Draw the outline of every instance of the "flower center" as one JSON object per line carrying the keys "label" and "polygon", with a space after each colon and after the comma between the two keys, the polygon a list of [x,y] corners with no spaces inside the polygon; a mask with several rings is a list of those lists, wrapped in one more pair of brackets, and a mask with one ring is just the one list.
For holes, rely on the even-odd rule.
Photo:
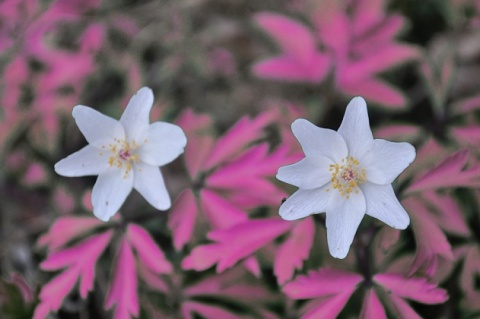
{"label": "flower center", "polygon": [[138,146],[134,139],[130,144],[126,139],[115,139],[113,144],[112,143],[107,146],[102,146],[102,150],[103,149],[110,151],[110,155],[108,159],[108,164],[112,167],[116,167],[124,171],[124,178],[126,178],[132,168],[132,165],[139,162],[139,155],[135,153]]}
{"label": "flower center", "polygon": [[[332,188],[337,190],[341,195],[343,197],[350,198],[350,194],[353,193],[358,194],[359,185],[363,184],[366,180],[366,172],[364,168],[360,169],[359,167],[359,161],[350,155],[349,157],[342,159],[341,164],[330,164],[329,170],[331,173],[331,184]],[[330,191],[330,187],[326,191]]]}

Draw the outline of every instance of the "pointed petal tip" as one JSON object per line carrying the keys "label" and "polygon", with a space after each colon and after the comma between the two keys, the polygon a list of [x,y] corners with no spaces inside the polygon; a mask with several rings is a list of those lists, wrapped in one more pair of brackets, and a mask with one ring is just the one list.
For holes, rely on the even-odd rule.
{"label": "pointed petal tip", "polygon": [[416,156],[416,150],[414,146],[409,143],[405,142],[408,145],[407,148],[410,148],[409,153],[408,160],[409,158],[409,164],[413,162],[415,160]]}
{"label": "pointed petal tip", "polygon": [[171,208],[171,201],[169,197],[167,201],[157,203],[154,207],[159,210],[161,211],[165,211]]}
{"label": "pointed petal tip", "polygon": [[151,95],[153,100],[153,92],[149,87],[145,86],[141,88],[136,92],[136,94],[143,95]]}
{"label": "pointed petal tip", "polygon": [[360,96],[357,96],[353,98],[352,99],[348,104],[347,106],[347,110],[352,107],[361,107],[365,109],[366,111],[367,107],[367,104],[364,98]]}
{"label": "pointed petal tip", "polygon": [[65,159],[63,159],[59,161],[54,165],[54,170],[58,175],[66,177],[74,177],[74,174],[68,169],[68,165],[66,165],[66,163]]}
{"label": "pointed petal tip", "polygon": [[82,113],[84,112],[94,108],[88,107],[90,106],[81,105],[77,105],[73,107],[72,111],[72,115],[75,120],[81,112]]}
{"label": "pointed petal tip", "polygon": [[393,225],[393,229],[404,230],[408,227],[410,223],[410,219],[408,215],[405,216],[407,217],[398,223],[399,224]]}
{"label": "pointed petal tip", "polygon": [[332,257],[339,259],[345,259],[348,254],[349,250],[350,249],[344,250],[346,249],[341,249],[341,247],[335,247],[337,248],[332,247],[330,248],[329,246],[329,251]]}
{"label": "pointed petal tip", "polygon": [[58,164],[60,164],[62,160],[61,160],[55,164],[54,166],[54,170],[58,175],[65,176],[62,173],[61,165]]}
{"label": "pointed petal tip", "polygon": [[298,118],[292,122],[291,127],[292,131],[297,127],[304,126],[306,124],[313,124],[307,120],[302,118]]}

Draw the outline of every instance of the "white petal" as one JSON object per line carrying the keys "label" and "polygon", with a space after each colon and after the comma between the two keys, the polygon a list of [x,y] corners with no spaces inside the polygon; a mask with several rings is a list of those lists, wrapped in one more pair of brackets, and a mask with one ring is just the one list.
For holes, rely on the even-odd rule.
{"label": "white petal", "polygon": [[136,165],[134,173],[134,188],[154,207],[160,210],[165,210],[169,209],[171,205],[171,201],[168,193],[161,173],[159,168],[151,165],[141,163]]}
{"label": "white petal", "polygon": [[108,221],[120,208],[131,191],[133,184],[133,174],[131,170],[126,176],[123,171],[116,168],[111,168],[99,175],[92,191],[92,198],[93,212],[96,217],[103,221]]}
{"label": "white petal", "polygon": [[187,139],[182,129],[176,125],[164,122],[154,122],[149,127],[147,141],[142,146],[139,151],[141,161],[154,166],[162,166],[172,161],[184,152],[187,141]]}
{"label": "white petal", "polygon": [[78,105],[73,108],[72,114],[80,130],[85,137],[88,143],[100,149],[103,146],[107,146],[112,143],[116,139],[124,139],[125,133],[123,128],[120,122],[97,111],[87,106]]}
{"label": "white petal", "polygon": [[120,119],[120,122],[123,126],[128,137],[129,141],[135,140],[138,144],[144,139],[147,133],[150,121],[149,118],[149,114],[153,104],[154,99],[152,90],[147,87],[143,87],[134,95],[133,95]]}
{"label": "white petal", "polygon": [[304,152],[307,157],[314,156],[326,156],[336,163],[340,162],[342,158],[345,158],[348,154],[347,146],[344,140],[340,134],[332,130],[318,127],[304,119],[297,119],[292,124],[292,131],[301,145]]}
{"label": "white petal", "polygon": [[108,159],[105,155],[101,155],[102,151],[88,144],[87,146],[63,159],[55,164],[54,168],[57,174],[68,177],[88,176],[99,175],[109,167],[108,163]]}
{"label": "white petal", "polygon": [[330,197],[331,191],[326,193],[326,189],[331,185],[329,183],[323,187],[315,189],[307,190],[300,189],[287,199],[280,207],[279,213],[282,218],[286,220],[295,220],[314,214],[325,212],[325,208]]}
{"label": "white petal", "polygon": [[391,184],[396,177],[404,170],[406,169],[415,158],[416,155],[414,147],[410,144],[405,142],[400,143],[392,142],[381,139],[376,139],[371,142],[366,152],[359,160],[361,166],[366,169],[367,180],[377,184],[385,185],[386,184]]}
{"label": "white petal", "polygon": [[333,257],[342,259],[346,257],[358,227],[365,214],[366,207],[365,198],[362,192],[359,190],[358,194],[351,193],[349,200],[339,194],[339,192],[332,190],[332,194],[326,208],[326,216],[327,238],[330,253]]}
{"label": "white petal", "polygon": [[329,170],[330,166],[333,162],[328,158],[324,156],[319,156],[317,157],[307,157],[296,163],[291,165],[280,167],[276,176],[276,178],[282,181],[298,187],[302,189],[309,189],[318,188],[325,185],[326,183],[330,182],[331,174]]}
{"label": "white petal", "polygon": [[370,128],[366,102],[362,97],[354,97],[347,106],[343,120],[338,130],[338,131],[343,137],[347,145],[349,154],[357,159],[366,151],[366,146],[374,139]]}
{"label": "white petal", "polygon": [[366,214],[378,219],[391,227],[398,229],[404,229],[409,225],[410,221],[409,216],[396,197],[392,187],[390,184],[386,185],[378,185],[368,182],[361,185],[361,187],[364,193],[366,201],[367,209]]}

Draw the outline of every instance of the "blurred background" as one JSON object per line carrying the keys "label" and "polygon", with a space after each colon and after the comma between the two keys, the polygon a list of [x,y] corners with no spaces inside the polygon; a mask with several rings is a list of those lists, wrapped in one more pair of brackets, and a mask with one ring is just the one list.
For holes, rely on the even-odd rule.
{"label": "blurred background", "polygon": [[[355,95],[364,95],[368,103],[371,123],[379,136],[394,137],[419,145],[432,138],[448,153],[467,147],[477,160],[480,135],[478,127],[480,100],[480,0],[346,0],[342,1],[318,0],[144,0],[68,0],[62,1],[0,0],[0,277],[0,318],[28,318],[37,300],[38,291],[52,276],[37,267],[47,254],[36,243],[59,216],[88,215],[88,195],[95,178],[68,179],[55,175],[53,164],[86,144],[71,115],[72,108],[78,104],[90,106],[114,118],[119,118],[131,95],[144,85],[153,89],[156,98],[150,119],[174,122],[187,109],[210,116],[213,130],[220,136],[244,115],[256,116],[267,110],[290,107],[319,126],[337,129],[348,101]],[[170,165],[165,175],[172,199],[190,182],[180,159]],[[277,56],[286,56],[306,70],[277,72],[260,63]],[[98,318],[90,310],[77,310],[76,296],[65,305],[70,310],[52,318]],[[304,38],[312,42],[323,59],[311,66],[299,58],[310,49],[301,45]],[[268,14],[280,15],[296,23],[273,27],[267,20]],[[157,226],[162,230],[155,237],[163,248],[172,244],[166,226]],[[347,29],[335,25],[336,15],[348,17],[352,22]],[[15,289],[25,283],[30,287],[32,296],[21,297]],[[272,146],[281,143],[279,136],[267,130],[266,139]],[[135,196],[127,204],[127,211],[143,200]],[[22,298],[31,301],[22,311],[16,308]],[[317,75],[310,75],[308,69],[322,66]],[[271,278],[264,277],[267,286],[275,285]],[[388,131],[390,124],[405,130]],[[166,216],[161,216],[157,224],[166,224]],[[377,55],[384,42],[388,49]],[[461,299],[461,295],[452,295],[455,302]],[[360,7],[364,16],[354,15]]]}

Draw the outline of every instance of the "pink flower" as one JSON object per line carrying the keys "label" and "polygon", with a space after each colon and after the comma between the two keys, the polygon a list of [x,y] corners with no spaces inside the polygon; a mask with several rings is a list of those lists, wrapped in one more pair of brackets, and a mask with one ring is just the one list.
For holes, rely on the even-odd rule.
{"label": "pink flower", "polygon": [[409,192],[415,192],[434,189],[438,189],[464,186],[465,187],[478,187],[480,184],[480,165],[477,164],[467,168],[467,163],[469,159],[470,153],[468,150],[462,150],[453,154],[441,162],[435,167],[427,171],[415,179],[407,190]]}
{"label": "pink flower", "polygon": [[[372,318],[373,313],[376,318],[386,318],[384,307],[380,301],[386,300],[386,306],[403,318],[413,318],[418,316],[405,300],[407,299],[426,304],[436,304],[445,302],[448,298],[446,291],[429,282],[423,278],[408,278],[401,275],[390,273],[382,273],[374,275],[371,280],[366,280],[360,275],[355,273],[327,268],[323,268],[304,276],[299,276],[283,287],[283,291],[288,297],[296,300],[303,299],[312,299],[302,309],[300,319],[311,319],[321,317],[327,319],[337,317],[353,293],[362,285],[368,287],[367,293],[363,306],[361,318]],[[372,283],[376,289],[369,287]],[[380,300],[378,295],[383,296]]]}
{"label": "pink flower", "polygon": [[231,267],[240,260],[249,256],[262,247],[268,244],[274,239],[278,237],[290,229],[291,225],[277,218],[265,219],[250,220],[233,226],[227,229],[222,229],[211,231],[208,235],[209,239],[215,241],[215,243],[198,246],[193,249],[191,253],[182,262],[182,268],[187,270],[192,269],[199,271],[204,270],[217,263],[217,272],[222,272]]}
{"label": "pink flower", "polygon": [[[165,257],[163,253],[145,229],[135,224],[128,224],[126,232],[126,236],[122,239],[115,264],[115,270],[105,302],[105,309],[111,309],[115,304],[114,319],[129,319],[133,317],[138,317],[139,313],[138,280],[138,273],[142,270],[156,275],[172,273],[172,267]],[[137,252],[137,263],[133,251]],[[138,268],[137,265],[141,264],[143,268]]]}
{"label": "pink flower", "polygon": [[360,275],[354,273],[328,268],[323,268],[315,272],[310,272],[306,275],[298,276],[291,282],[284,286],[283,291],[289,298],[297,300],[300,299],[313,299],[306,304],[302,311],[301,319],[311,319],[321,317],[326,319],[330,318],[335,319],[345,305],[351,295],[357,288],[363,279]]}
{"label": "pink flower", "polygon": [[[80,296],[85,299],[88,292],[92,289],[95,278],[95,264],[110,242],[113,236],[113,230],[108,230],[89,236],[85,239],[71,246],[65,247],[72,241],[89,234],[102,224],[98,219],[82,217],[62,217],[57,220],[47,233],[39,239],[39,245],[48,247],[50,254],[40,266],[43,270],[53,271],[63,269],[63,272],[56,276],[48,283],[44,285],[40,293],[40,303],[35,310],[34,319],[44,319],[50,312],[59,310],[64,299],[74,287],[76,282],[80,280]],[[115,314],[116,319],[138,316],[139,310],[137,284],[139,274],[146,278],[154,278],[160,275],[172,273],[173,267],[150,235],[145,229],[138,225],[129,223],[120,239],[121,243],[117,259],[115,263],[115,274],[111,281],[109,292],[105,301],[105,308],[111,308],[116,303]]]}
{"label": "pink flower", "polygon": [[80,281],[80,294],[82,298],[86,298],[88,292],[93,288],[94,272],[96,262],[110,241],[112,235],[112,231],[108,231],[98,235],[92,236],[76,245],[58,252],[52,254],[40,265],[42,269],[51,271],[66,268],[62,273],[43,286],[39,296],[40,302],[35,310],[34,319],[43,319],[52,311],[57,311],[60,307],[63,300],[73,288],[78,278]]}
{"label": "pink flower", "polygon": [[285,193],[268,180],[276,172],[276,167],[296,157],[290,153],[289,145],[283,145],[270,152],[268,143],[252,144],[263,136],[263,129],[275,119],[277,114],[273,112],[265,112],[253,119],[244,116],[228,131],[215,142],[209,131],[212,124],[211,119],[205,115],[197,115],[190,111],[186,111],[180,118],[178,122],[185,130],[190,141],[185,151],[185,159],[188,172],[192,181],[192,189],[185,190],[174,204],[170,215],[169,226],[172,230],[173,234],[174,245],[177,250],[181,249],[191,238],[196,221],[200,219],[199,212],[203,213],[212,229],[226,229],[248,221],[248,209],[262,205],[278,205]]}
{"label": "pink flower", "polygon": [[110,288],[105,301],[105,308],[109,310],[115,303],[116,305],[114,316],[115,319],[127,319],[139,316],[139,304],[137,290],[137,277],[134,256],[131,248],[126,239],[123,239],[121,243],[116,263],[116,267]]}
{"label": "pink flower", "polygon": [[303,261],[309,257],[314,238],[315,226],[313,219],[304,219],[294,225],[289,233],[287,238],[279,247],[275,254],[274,265],[274,272],[280,285],[284,284],[293,277],[295,270],[300,270],[303,265]]}
{"label": "pink flower", "polygon": [[[283,51],[282,55],[258,63],[253,66],[253,71],[258,77],[291,81],[307,81],[317,83],[323,80],[329,68],[333,66],[336,86],[340,92],[350,96],[361,95],[375,103],[391,108],[403,108],[406,102],[402,93],[379,78],[379,74],[405,62],[419,57],[419,50],[412,46],[395,42],[394,38],[404,26],[404,20],[401,16],[384,14],[383,1],[360,0],[355,2],[324,1],[316,3],[317,7],[313,8],[306,14],[315,27],[314,31],[291,19],[274,13],[263,13],[256,16],[257,23],[279,43]],[[317,49],[322,45],[323,50]],[[318,37],[316,42],[314,36]]]}
{"label": "pink flower", "polygon": [[67,243],[76,238],[82,236],[102,224],[99,220],[88,217],[59,217],[50,228],[49,231],[38,239],[38,246],[46,246],[50,252],[56,251],[65,246]]}
{"label": "pink flower", "polygon": [[[411,211],[416,213],[412,215],[412,224],[416,242],[416,253],[408,274],[413,274],[419,271],[427,276],[431,278],[435,275],[440,264],[446,261],[453,262],[453,255],[452,248],[444,232],[440,227],[435,217],[440,212],[429,209],[430,204],[412,196],[402,202]],[[451,218],[452,223],[456,223],[461,216],[458,215]]]}
{"label": "pink flower", "polygon": [[313,36],[306,26],[300,23],[278,14],[270,13],[262,13],[256,15],[255,19],[258,25],[278,42],[283,51],[281,55],[255,64],[252,68],[254,73],[260,77],[291,81],[303,81],[317,83],[321,81],[326,76],[330,66],[329,60],[326,55],[317,49],[317,44]]}

